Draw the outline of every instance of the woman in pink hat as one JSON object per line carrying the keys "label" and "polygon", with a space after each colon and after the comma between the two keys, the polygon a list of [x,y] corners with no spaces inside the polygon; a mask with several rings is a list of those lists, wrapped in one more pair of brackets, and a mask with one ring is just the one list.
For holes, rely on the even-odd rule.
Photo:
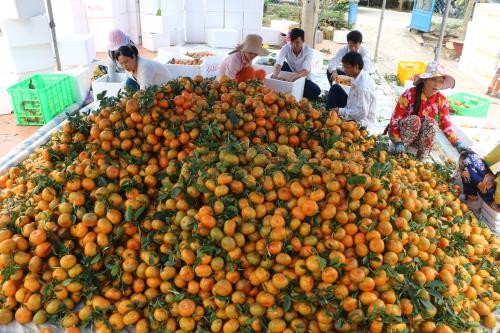
{"label": "woman in pink hat", "polygon": [[135,45],[125,33],[118,29],[110,31],[109,35],[108,54],[110,59],[108,67],[108,74],[111,80],[114,81],[115,73],[124,73],[125,71],[118,63],[115,59],[116,57],[116,53],[119,48],[123,46]]}
{"label": "woman in pink hat", "polygon": [[391,139],[395,145],[394,151],[397,155],[403,153],[406,147],[413,147],[417,149],[417,158],[423,158],[428,155],[431,151],[438,125],[436,121],[436,116],[438,116],[441,129],[447,137],[450,143],[454,145],[460,153],[465,148],[464,144],[459,140],[453,130],[451,125],[448,101],[446,97],[440,93],[441,89],[453,88],[455,85],[455,81],[453,77],[445,73],[443,68],[435,62],[429,62],[426,69],[425,73],[417,76],[414,81],[414,86],[404,92],[400,98],[397,104],[388,126],[388,132]]}

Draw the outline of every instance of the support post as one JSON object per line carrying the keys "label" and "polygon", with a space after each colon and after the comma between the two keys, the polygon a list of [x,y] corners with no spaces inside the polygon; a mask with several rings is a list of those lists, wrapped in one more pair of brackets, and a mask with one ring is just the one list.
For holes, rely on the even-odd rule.
{"label": "support post", "polygon": [[451,0],[447,0],[445,6],[445,12],[444,10],[441,26],[440,33],[436,47],[435,52],[435,56],[434,60],[438,63],[442,47],[445,32],[448,14],[449,14],[449,11]]}
{"label": "support post", "polygon": [[373,61],[376,63],[377,62],[379,45],[381,36],[383,22],[385,9],[386,5],[386,0],[383,0],[382,7],[379,24],[377,39],[376,44]]}
{"label": "support post", "polygon": [[305,33],[305,41],[314,49],[315,38],[314,38],[316,23],[317,25],[317,21],[319,6],[319,0],[304,0],[303,3],[301,19],[301,26]]}
{"label": "support post", "polygon": [[51,0],[47,0],[46,2],[47,10],[49,18],[49,25],[51,29],[51,31],[53,46],[56,62],[57,70],[60,71],[61,69],[61,65],[59,53],[58,48],[56,33],[54,20],[53,15]]}

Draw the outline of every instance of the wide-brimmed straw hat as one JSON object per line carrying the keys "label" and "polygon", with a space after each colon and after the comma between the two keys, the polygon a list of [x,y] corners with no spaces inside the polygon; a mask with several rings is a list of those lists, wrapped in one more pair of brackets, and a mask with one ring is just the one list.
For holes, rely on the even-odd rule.
{"label": "wide-brimmed straw hat", "polygon": [[269,52],[269,51],[262,46],[263,42],[262,37],[256,34],[248,34],[243,42],[236,47],[236,50],[239,51],[254,53],[260,56],[264,56],[270,53]]}
{"label": "wide-brimmed straw hat", "polygon": [[122,46],[126,46],[130,44],[131,42],[129,37],[122,31],[118,29],[114,29],[116,30],[112,30],[109,34],[109,39],[108,50],[112,51],[116,51],[117,50]]}
{"label": "wide-brimmed straw hat", "polygon": [[444,77],[443,89],[454,88],[455,84],[455,79],[451,76],[446,73],[443,67],[436,62],[432,61],[427,64],[426,71],[422,74],[416,75],[413,84],[416,86],[425,79],[436,77]]}

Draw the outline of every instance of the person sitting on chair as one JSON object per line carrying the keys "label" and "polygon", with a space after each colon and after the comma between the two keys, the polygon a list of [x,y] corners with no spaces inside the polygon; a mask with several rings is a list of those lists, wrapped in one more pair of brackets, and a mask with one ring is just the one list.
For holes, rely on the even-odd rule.
{"label": "person sitting on chair", "polygon": [[361,45],[363,37],[360,31],[354,30],[347,33],[347,45],[339,49],[335,55],[330,61],[328,66],[326,75],[330,83],[330,85],[334,84],[335,80],[338,75],[345,75],[345,72],[337,68],[341,63],[343,56],[350,52],[357,52],[361,54],[363,58],[363,64],[364,62],[363,70],[370,72],[371,70],[371,62],[368,49]]}
{"label": "person sitting on chair", "polygon": [[294,74],[288,78],[288,81],[294,81],[302,77],[306,77],[304,88],[303,96],[309,99],[315,99],[320,95],[321,90],[317,84],[310,80],[310,75],[314,51],[314,50],[304,43],[304,30],[297,28],[291,30],[290,35],[291,43],[283,46],[278,54],[272,78],[278,78],[281,71],[293,72]]}
{"label": "person sitting on chair", "polygon": [[346,74],[353,78],[352,84],[348,96],[340,85],[336,84],[331,87],[328,96],[326,106],[326,110],[333,110],[338,112],[339,116],[348,120],[353,120],[359,123],[360,126],[366,127],[371,122],[375,121],[376,104],[375,89],[375,85],[368,72],[363,70],[364,66],[362,55],[356,52],[349,52],[342,57],[342,63]]}

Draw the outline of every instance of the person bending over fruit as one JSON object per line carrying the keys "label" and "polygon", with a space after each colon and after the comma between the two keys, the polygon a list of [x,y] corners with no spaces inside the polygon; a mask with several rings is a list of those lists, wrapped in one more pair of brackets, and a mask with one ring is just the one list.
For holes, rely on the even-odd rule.
{"label": "person bending over fruit", "polygon": [[404,152],[405,148],[412,147],[417,149],[417,157],[422,158],[426,157],[432,149],[437,129],[436,115],[439,119],[440,127],[452,145],[460,152],[466,147],[457,137],[452,128],[450,117],[448,101],[446,97],[440,93],[441,89],[453,88],[455,84],[455,79],[451,76],[446,74],[443,68],[435,62],[429,62],[426,69],[425,73],[416,76],[414,82],[414,86],[404,92],[397,103],[389,124],[386,130],[395,146],[394,153],[401,154]]}
{"label": "person bending over fruit", "polygon": [[236,47],[236,49],[229,53],[229,55],[225,58],[220,67],[218,78],[219,79],[225,76],[229,77],[231,79],[236,79],[240,82],[244,82],[256,78],[262,81],[265,77],[265,71],[262,69],[255,70],[252,66],[252,60],[257,56],[266,56],[269,52],[262,45],[262,37],[255,34],[250,34],[245,37],[244,42]]}

